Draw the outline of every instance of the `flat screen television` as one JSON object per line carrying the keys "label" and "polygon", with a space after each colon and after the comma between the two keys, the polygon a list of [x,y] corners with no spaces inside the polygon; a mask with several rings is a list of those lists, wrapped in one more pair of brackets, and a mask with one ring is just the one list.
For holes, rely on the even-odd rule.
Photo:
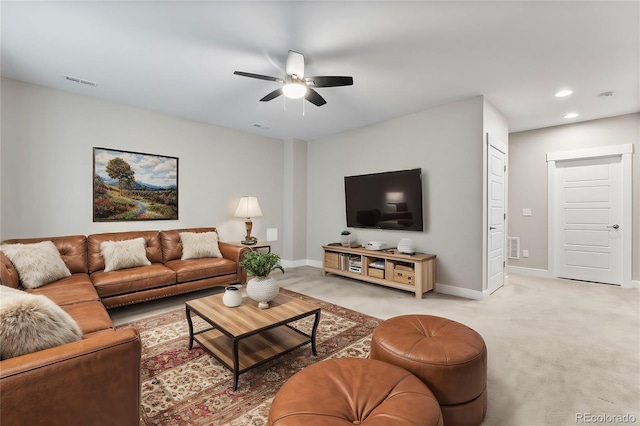
{"label": "flat screen television", "polygon": [[347,227],[383,229],[414,231],[423,231],[422,187],[421,168],[416,169],[404,170],[345,177],[345,192]]}

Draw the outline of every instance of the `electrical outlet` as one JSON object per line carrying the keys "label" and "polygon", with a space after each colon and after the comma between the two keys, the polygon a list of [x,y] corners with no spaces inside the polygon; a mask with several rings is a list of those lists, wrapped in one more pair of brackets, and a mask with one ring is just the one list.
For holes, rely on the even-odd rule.
{"label": "electrical outlet", "polygon": [[531,208],[523,208],[522,211],[522,216],[530,216],[532,215],[532,211]]}
{"label": "electrical outlet", "polygon": [[529,250],[523,249],[522,253],[522,257],[524,258],[528,258],[529,256]]}

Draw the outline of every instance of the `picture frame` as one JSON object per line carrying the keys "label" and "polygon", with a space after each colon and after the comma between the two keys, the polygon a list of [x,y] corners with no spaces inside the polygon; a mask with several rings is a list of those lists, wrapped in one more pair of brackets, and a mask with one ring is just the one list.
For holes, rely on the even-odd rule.
{"label": "picture frame", "polygon": [[93,147],[93,222],[168,220],[178,220],[178,158],[174,157],[99,147]]}

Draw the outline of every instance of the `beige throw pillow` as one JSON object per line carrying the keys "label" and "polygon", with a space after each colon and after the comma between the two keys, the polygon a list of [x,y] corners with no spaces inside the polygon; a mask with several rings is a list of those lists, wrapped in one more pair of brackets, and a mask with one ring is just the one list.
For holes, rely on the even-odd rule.
{"label": "beige throw pillow", "polygon": [[218,234],[215,232],[195,233],[189,232],[181,232],[180,236],[182,244],[182,260],[200,258],[205,258],[222,257],[218,244]]}
{"label": "beige throw pillow", "polygon": [[105,266],[104,271],[106,272],[139,266],[147,266],[152,264],[146,257],[146,242],[144,238],[140,237],[131,240],[115,241],[106,241],[101,243],[101,253],[105,262]]}
{"label": "beige throw pillow", "polygon": [[0,245],[0,249],[13,264],[17,271],[23,287],[32,289],[57,280],[70,276],[71,274],[68,268],[62,259],[58,250],[52,241],[43,241],[38,243],[26,244],[8,244]]}
{"label": "beige throw pillow", "polygon": [[0,285],[0,359],[5,359],[22,355],[81,340],[82,333],[78,325],[69,314],[44,295],[35,295]]}

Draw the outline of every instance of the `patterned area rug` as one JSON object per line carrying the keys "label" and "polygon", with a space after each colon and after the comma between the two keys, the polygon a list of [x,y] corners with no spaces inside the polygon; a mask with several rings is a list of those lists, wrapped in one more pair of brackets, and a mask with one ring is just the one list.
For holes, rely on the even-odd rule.
{"label": "patterned area rug", "polygon": [[[381,320],[281,288],[282,293],[319,305],[322,311],[316,339],[318,356],[313,356],[309,344],[240,375],[237,392],[232,390],[233,374],[195,343],[193,350],[188,350],[188,328],[184,308],[130,323],[139,330],[142,341],[142,390],[141,425],[265,425],[270,405],[277,391],[286,380],[306,366],[325,359],[343,357],[368,357],[369,353],[371,333]],[[297,328],[311,333],[313,316],[295,323]],[[208,325],[194,315],[194,328],[199,329]]]}

